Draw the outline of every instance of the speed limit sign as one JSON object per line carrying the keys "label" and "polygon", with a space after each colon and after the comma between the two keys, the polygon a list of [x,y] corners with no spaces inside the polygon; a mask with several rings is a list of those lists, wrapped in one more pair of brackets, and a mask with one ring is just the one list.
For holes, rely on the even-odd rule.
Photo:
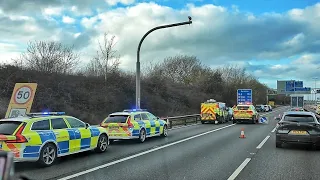
{"label": "speed limit sign", "polygon": [[25,115],[25,114],[30,112],[33,102],[35,95],[35,94],[37,87],[37,83],[16,83],[14,87],[10,101],[6,114],[6,118],[19,116],[20,115]]}
{"label": "speed limit sign", "polygon": [[16,104],[24,104],[30,101],[33,91],[31,87],[27,86],[23,86],[18,89],[17,90],[14,95],[14,100]]}

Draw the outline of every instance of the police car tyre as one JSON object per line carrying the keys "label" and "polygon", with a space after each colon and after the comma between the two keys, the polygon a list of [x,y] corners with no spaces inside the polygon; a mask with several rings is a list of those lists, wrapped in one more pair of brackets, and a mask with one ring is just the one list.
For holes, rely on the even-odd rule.
{"label": "police car tyre", "polygon": [[143,127],[140,131],[139,136],[139,140],[142,144],[145,140],[146,138],[146,132],[144,128]]}
{"label": "police car tyre", "polygon": [[108,136],[105,134],[101,134],[99,137],[96,149],[95,148],[96,152],[105,152],[107,150],[108,144]]}
{"label": "police car tyre", "polygon": [[55,144],[51,143],[48,143],[44,145],[41,150],[40,155],[38,162],[41,166],[47,167],[52,165],[55,161],[57,157],[57,149]]}
{"label": "police car tyre", "polygon": [[163,133],[160,135],[163,137],[167,137],[168,135],[168,130],[167,125],[164,125],[163,129]]}

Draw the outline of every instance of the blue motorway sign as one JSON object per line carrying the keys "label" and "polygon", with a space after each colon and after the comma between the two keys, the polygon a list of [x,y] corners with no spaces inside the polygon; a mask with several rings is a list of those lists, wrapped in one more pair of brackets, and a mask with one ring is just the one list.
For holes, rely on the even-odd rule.
{"label": "blue motorway sign", "polygon": [[237,104],[244,103],[252,103],[252,89],[238,89],[237,92]]}
{"label": "blue motorway sign", "polygon": [[294,84],[295,88],[303,88],[303,81],[295,81],[295,86]]}
{"label": "blue motorway sign", "polygon": [[293,80],[291,81],[286,81],[286,85],[285,90],[287,92],[291,92],[295,91],[295,81]]}

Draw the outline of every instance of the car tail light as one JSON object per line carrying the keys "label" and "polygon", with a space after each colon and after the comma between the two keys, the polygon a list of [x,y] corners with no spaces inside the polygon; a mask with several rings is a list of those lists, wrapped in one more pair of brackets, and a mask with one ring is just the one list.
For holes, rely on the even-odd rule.
{"label": "car tail light", "polygon": [[8,140],[5,142],[10,143],[23,143],[27,142],[27,140],[22,134],[23,129],[24,131],[25,125],[22,125],[18,130],[15,135],[16,139],[17,140]]}
{"label": "car tail light", "polygon": [[131,117],[129,116],[127,121],[128,127],[129,128],[133,128],[134,126],[131,122]]}
{"label": "car tail light", "polygon": [[253,111],[248,111],[248,112],[251,116],[253,113]]}

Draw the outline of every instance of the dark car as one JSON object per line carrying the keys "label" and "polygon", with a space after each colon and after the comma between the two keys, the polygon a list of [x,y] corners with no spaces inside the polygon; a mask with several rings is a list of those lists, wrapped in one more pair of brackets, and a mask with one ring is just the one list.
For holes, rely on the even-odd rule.
{"label": "dark car", "polygon": [[276,147],[278,148],[282,147],[283,142],[284,143],[293,144],[308,144],[312,145],[316,147],[320,146],[320,124],[315,114],[311,112],[299,111],[290,111],[284,113],[278,125],[276,132]]}
{"label": "dark car", "polygon": [[257,111],[258,112],[263,112],[264,110],[264,109],[263,105],[256,105],[255,108]]}

